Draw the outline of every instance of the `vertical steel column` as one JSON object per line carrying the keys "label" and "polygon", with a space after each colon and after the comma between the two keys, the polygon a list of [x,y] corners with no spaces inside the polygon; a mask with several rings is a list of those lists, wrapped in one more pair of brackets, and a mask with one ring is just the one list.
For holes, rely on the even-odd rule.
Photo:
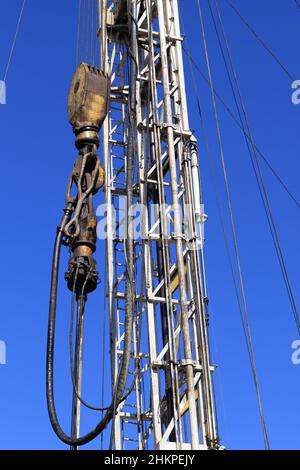
{"label": "vertical steel column", "polygon": [[170,93],[170,87],[169,70],[166,40],[165,17],[163,5],[163,0],[158,0],[157,4],[160,34],[161,59],[164,94],[164,102],[168,140],[168,149],[170,172],[172,196],[172,205],[174,217],[174,226],[176,242],[177,260],[177,265],[179,280],[181,317],[186,365],[187,394],[190,408],[190,424],[192,449],[199,449],[198,428],[194,386],[194,376],[193,361],[190,340],[190,331],[189,327],[185,275],[185,269],[183,255],[182,235],[180,214],[178,200],[176,157],[174,147],[173,120]]}
{"label": "vertical steel column", "polygon": [[[109,115],[105,119],[102,129],[103,156],[105,171],[105,196],[107,224],[106,245],[107,292],[107,297],[109,317],[109,332],[110,338],[109,345],[111,369],[111,390],[113,396],[117,375],[117,358],[115,338],[116,336],[116,323],[113,292],[114,292],[114,260],[113,239],[115,230],[114,223],[112,197],[111,170],[112,165],[110,151],[109,134],[110,130]],[[99,0],[100,26],[100,65],[103,71],[107,74],[111,73],[109,61],[107,25],[107,8],[108,10],[107,0]],[[121,448],[120,433],[120,425],[119,420],[114,419],[112,426],[114,427],[113,432],[116,450]]]}
{"label": "vertical steel column", "polygon": [[[82,389],[82,377],[83,355],[84,322],[84,299],[79,298],[77,301],[77,311],[76,334],[76,340],[74,363],[74,367],[75,383],[77,390],[80,396]],[[73,390],[72,414],[71,429],[71,436],[74,438],[79,438],[80,436],[81,405],[81,403],[76,394]],[[77,450],[77,447],[71,447],[72,450]]]}

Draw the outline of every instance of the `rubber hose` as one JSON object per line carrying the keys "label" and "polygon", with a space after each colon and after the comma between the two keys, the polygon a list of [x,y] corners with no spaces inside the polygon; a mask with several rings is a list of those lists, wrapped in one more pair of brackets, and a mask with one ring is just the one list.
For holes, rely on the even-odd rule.
{"label": "rubber hose", "polygon": [[124,340],[124,353],[116,387],[115,397],[110,407],[103,418],[95,428],[87,434],[79,438],[73,438],[64,433],[61,427],[57,416],[54,397],[53,377],[54,365],[54,352],[55,334],[56,312],[58,281],[59,264],[62,238],[64,228],[69,220],[72,212],[70,208],[67,208],[56,236],[53,256],[51,282],[47,345],[46,370],[46,381],[47,403],[48,411],[51,424],[54,431],[60,440],[66,444],[72,446],[81,446],[90,442],[98,436],[105,428],[112,418],[116,404],[118,405],[122,398],[125,389],[129,367],[131,343],[133,318],[130,309],[126,310],[125,321],[125,328],[126,334]]}

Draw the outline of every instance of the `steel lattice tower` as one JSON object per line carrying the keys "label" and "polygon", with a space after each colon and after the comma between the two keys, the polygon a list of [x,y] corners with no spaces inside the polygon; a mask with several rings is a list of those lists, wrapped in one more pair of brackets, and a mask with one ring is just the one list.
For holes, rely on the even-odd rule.
{"label": "steel lattice tower", "polygon": [[[212,375],[214,369],[210,361],[207,318],[207,299],[203,247],[203,225],[205,221],[202,202],[196,140],[189,126],[178,5],[178,0],[103,0],[99,2],[102,68],[111,75],[111,99],[109,113],[102,130],[104,159],[106,174],[107,232],[107,303],[109,312],[112,383],[113,388],[124,349],[124,317],[126,309],[126,290],[129,268],[126,253],[125,227],[140,212],[140,223],[134,228],[141,233],[134,241],[134,262],[131,283],[134,319],[130,369],[127,384],[127,398],[119,405],[113,424],[114,449],[204,449],[219,448],[213,396]],[[134,167],[132,182],[128,181],[128,154],[134,152]],[[126,198],[128,190],[130,184],[134,206],[132,214],[128,216]]]}

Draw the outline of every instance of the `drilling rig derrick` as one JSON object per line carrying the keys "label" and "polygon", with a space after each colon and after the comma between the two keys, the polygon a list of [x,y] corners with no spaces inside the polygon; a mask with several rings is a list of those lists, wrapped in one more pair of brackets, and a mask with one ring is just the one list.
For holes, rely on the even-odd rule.
{"label": "drilling rig derrick", "polygon": [[[205,273],[203,228],[206,217],[203,210],[198,159],[197,142],[189,126],[178,4],[178,0],[100,0],[99,7],[100,68],[82,62],[75,72],[70,88],[68,110],[78,152],[67,189],[66,206],[56,237],[53,260],[47,351],[47,400],[51,424],[59,438],[74,449],[91,441],[111,426],[111,447],[117,450],[133,449],[180,450],[219,449],[212,379],[214,369],[210,361],[208,333],[208,305]],[[111,394],[110,406],[103,408],[90,408],[105,412],[97,426],[85,436],[80,437],[80,407],[82,403],[89,407],[81,398],[83,331],[84,310],[87,297],[99,285],[95,257],[97,237],[93,197],[102,186],[105,195],[106,209],[106,283],[104,292],[110,326]],[[73,393],[72,436],[65,435],[59,424],[55,407],[53,381],[54,340],[60,252],[63,245],[67,245],[72,254],[66,275],[67,286],[72,293],[72,307],[77,302],[77,332],[74,362],[71,354]],[[96,153],[101,148],[103,167]],[[75,196],[70,194],[75,186]]]}
{"label": "drilling rig derrick", "polygon": [[[105,189],[107,208],[108,234],[107,241],[108,303],[110,323],[112,384],[113,391],[124,352],[124,320],[128,312],[128,297],[132,300],[133,330],[127,397],[118,407],[113,422],[114,448],[119,449],[135,448],[176,449],[219,449],[213,397],[212,380],[213,367],[210,362],[208,341],[207,304],[203,246],[203,225],[205,218],[202,207],[200,181],[196,140],[189,126],[178,5],[177,0],[121,0],[102,2],[100,35],[102,68],[111,78],[110,110],[103,127],[103,150],[106,176]],[[133,223],[135,210],[140,213],[140,234],[133,239],[127,228]],[[115,230],[114,211],[121,212],[125,205],[127,230],[119,222]],[[131,247],[133,264],[128,260]]]}

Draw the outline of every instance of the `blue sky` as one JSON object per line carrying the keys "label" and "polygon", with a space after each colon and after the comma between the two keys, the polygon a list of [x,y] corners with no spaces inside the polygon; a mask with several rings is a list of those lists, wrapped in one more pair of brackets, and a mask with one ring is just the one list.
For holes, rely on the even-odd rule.
{"label": "blue sky", "polygon": [[[15,52],[7,80],[7,105],[0,106],[2,230],[0,236],[2,247],[0,337],[7,344],[7,364],[0,367],[0,449],[61,449],[65,447],[56,438],[49,424],[45,398],[45,353],[51,259],[53,239],[63,206],[65,188],[75,155],[72,132],[67,119],[67,94],[75,63],[77,3],[70,0],[45,2],[28,0]],[[263,401],[271,446],[275,449],[300,449],[299,410],[300,367],[291,363],[291,344],[298,337],[242,135],[219,104],[220,121],[231,189]],[[189,71],[186,63],[191,126],[199,139],[201,167],[206,211],[210,217],[206,227],[206,258],[210,298],[212,356],[218,367],[215,378],[220,430],[223,444],[232,449],[261,449],[263,445],[254,389],[213,193],[208,165],[201,139],[199,120]],[[256,143],[299,200],[300,107],[291,104],[291,82],[229,9],[224,0],[220,0],[224,19]],[[282,60],[296,79],[300,79],[299,53],[300,13],[292,0],[236,0],[235,4]],[[296,299],[299,305],[300,256],[298,247],[300,222],[298,210],[264,166],[265,177]],[[103,299],[96,293],[90,303],[86,331],[89,345],[86,350],[85,395],[90,402],[99,403],[101,384],[101,346],[103,339]],[[70,394],[67,343],[69,303],[61,294],[57,340],[59,351],[56,358],[56,383],[59,414],[65,429],[69,430]],[[0,80],[3,75],[21,2],[17,0],[0,0]],[[180,0],[192,55],[205,70],[200,30],[194,0]],[[208,13],[204,8],[215,86],[233,109],[232,99]],[[199,93],[204,111],[219,185],[223,194],[216,136],[208,86],[197,77]],[[97,422],[98,416],[86,413],[83,420],[83,433]],[[98,262],[101,267],[101,253],[98,249]],[[90,448],[100,447],[97,440]],[[106,372],[107,390],[110,378]]]}

